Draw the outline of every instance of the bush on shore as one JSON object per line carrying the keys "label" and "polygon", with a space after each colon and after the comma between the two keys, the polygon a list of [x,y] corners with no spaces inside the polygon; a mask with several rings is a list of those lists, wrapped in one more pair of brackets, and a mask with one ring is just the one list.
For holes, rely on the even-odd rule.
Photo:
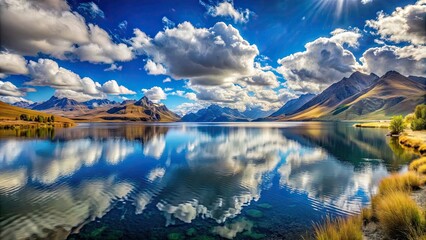
{"label": "bush on shore", "polygon": [[407,192],[419,188],[422,182],[420,178],[416,173],[412,172],[408,172],[408,173],[400,175],[401,174],[393,174],[383,179],[382,180],[379,185],[378,190],[379,188],[379,194],[381,195],[385,195],[392,192],[397,191]]}
{"label": "bush on shore", "polygon": [[357,216],[347,218],[340,218],[333,220],[327,219],[324,225],[317,225],[313,228],[315,228],[315,239],[320,240],[363,240],[362,225],[362,219]]}
{"label": "bush on shore", "polygon": [[386,234],[393,239],[418,239],[421,235],[425,225],[425,221],[423,212],[411,198],[406,193],[395,191],[396,192],[389,193],[385,196],[381,196],[376,203],[375,212],[382,227]]}
{"label": "bush on shore", "polygon": [[399,134],[403,132],[405,127],[404,119],[402,115],[398,115],[400,116],[393,116],[390,123],[389,128],[391,132],[391,134]]}
{"label": "bush on shore", "polygon": [[426,105],[424,104],[420,104],[422,105],[417,105],[414,112],[414,116],[411,122],[411,129],[414,130],[425,130],[426,128]]}

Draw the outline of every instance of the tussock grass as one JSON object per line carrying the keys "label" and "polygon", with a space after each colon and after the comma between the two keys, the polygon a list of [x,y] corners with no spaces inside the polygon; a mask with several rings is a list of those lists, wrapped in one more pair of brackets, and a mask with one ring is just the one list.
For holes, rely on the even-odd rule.
{"label": "tussock grass", "polygon": [[417,171],[418,168],[423,165],[426,165],[426,157],[421,157],[423,158],[420,158],[411,162],[409,166],[409,169],[412,170]]}
{"label": "tussock grass", "polygon": [[422,174],[426,174],[426,163],[425,165],[421,165],[417,170],[418,173]]}
{"label": "tussock grass", "polygon": [[414,172],[411,171],[404,174],[393,174],[383,179],[382,180],[379,185],[379,194],[384,195],[397,191],[408,192],[414,189],[418,189],[421,186],[422,182],[421,178]]}
{"label": "tussock grass", "polygon": [[387,194],[386,196],[381,196],[376,203],[375,212],[380,224],[387,235],[393,239],[417,239],[420,237],[425,226],[425,221],[423,212],[411,198],[407,193],[395,191]]}
{"label": "tussock grass", "polygon": [[317,225],[313,228],[315,228],[315,239],[320,240],[362,240],[363,236],[362,229],[362,220],[359,216],[357,216],[346,218],[340,218],[333,220],[327,219],[324,225]]}
{"label": "tussock grass", "polygon": [[373,220],[374,217],[372,208],[370,208],[366,207],[361,210],[361,216],[363,221],[369,221]]}
{"label": "tussock grass", "polygon": [[426,143],[422,143],[424,144],[421,144],[418,150],[420,153],[420,154],[425,155],[426,153]]}
{"label": "tussock grass", "polygon": [[400,144],[405,145],[403,146],[410,147],[415,149],[419,149],[423,144],[423,140],[407,136],[400,136],[399,139]]}

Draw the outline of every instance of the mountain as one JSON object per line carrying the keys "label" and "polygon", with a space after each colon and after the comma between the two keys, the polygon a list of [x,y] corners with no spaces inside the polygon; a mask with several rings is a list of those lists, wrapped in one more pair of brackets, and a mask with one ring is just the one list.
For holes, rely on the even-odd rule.
{"label": "mountain", "polygon": [[426,78],[422,77],[414,76],[408,76],[409,79],[414,81],[417,82],[422,83],[420,84],[426,85]]}
{"label": "mountain", "polygon": [[315,97],[315,94],[303,94],[305,95],[301,95],[299,98],[290,100],[282,107],[277,111],[270,115],[270,117],[277,117],[281,115],[290,115],[295,112],[305,104],[313,98]]}
{"label": "mountain", "polygon": [[259,108],[253,108],[251,109],[247,109],[243,112],[240,113],[244,116],[246,117],[244,118],[251,119],[255,119],[264,118],[270,115],[274,112],[273,110],[265,111]]}
{"label": "mountain", "polygon": [[249,120],[242,113],[237,110],[226,107],[223,108],[217,105],[210,105],[209,107],[200,110],[195,113],[189,113],[182,117],[181,121],[188,122],[244,122]]}
{"label": "mountain", "polygon": [[52,111],[56,110],[63,111],[83,111],[88,109],[88,107],[83,103],[77,102],[76,100],[65,98],[60,98],[53,96],[50,99],[44,102],[35,104],[32,108],[34,110],[48,110]]}
{"label": "mountain", "polygon": [[32,104],[28,102],[24,101],[19,101],[21,102],[16,102],[10,105],[12,105],[17,107],[26,108],[30,108],[30,107]]}
{"label": "mountain", "polygon": [[106,99],[93,99],[82,103],[85,105],[90,109],[93,109],[99,107],[110,106],[119,104],[117,102]]}
{"label": "mountain", "polygon": [[110,109],[103,113],[98,113],[97,117],[106,120],[119,120],[142,121],[155,121],[168,122],[175,121],[179,120],[179,116],[168,109],[164,104],[160,104],[154,103],[145,96],[138,101],[131,103],[110,108]]}
{"label": "mountain", "polygon": [[361,92],[343,101],[332,113],[325,117],[325,119],[387,119],[394,115],[405,115],[412,112],[416,105],[426,103],[426,86],[420,83],[402,75],[399,73],[394,71],[390,71],[376,81],[373,85]]}
{"label": "mountain", "polygon": [[291,115],[285,118],[288,120],[306,120],[317,119],[322,117],[328,114],[332,111],[338,106],[346,99],[359,93],[366,89],[375,83],[379,77],[373,73],[369,75],[358,72],[354,72],[349,78],[344,78],[340,81],[333,84],[318,95],[314,97],[310,100],[304,104],[295,112]]}

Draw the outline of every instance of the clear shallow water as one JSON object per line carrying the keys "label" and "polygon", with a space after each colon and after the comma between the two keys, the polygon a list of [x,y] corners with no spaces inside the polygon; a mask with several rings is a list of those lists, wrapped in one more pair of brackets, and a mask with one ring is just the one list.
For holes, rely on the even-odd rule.
{"label": "clear shallow water", "polygon": [[365,205],[369,204],[369,196],[376,191],[378,181],[392,171],[403,171],[407,162],[414,157],[400,148],[398,144],[385,136],[386,130],[353,128],[351,123],[255,123],[195,124],[174,123],[145,125],[135,124],[82,124],[75,128],[46,131],[0,131],[0,230],[0,239],[44,238],[95,239],[262,239],[296,239],[312,230],[312,222],[321,221],[326,216],[334,217],[355,214]]}

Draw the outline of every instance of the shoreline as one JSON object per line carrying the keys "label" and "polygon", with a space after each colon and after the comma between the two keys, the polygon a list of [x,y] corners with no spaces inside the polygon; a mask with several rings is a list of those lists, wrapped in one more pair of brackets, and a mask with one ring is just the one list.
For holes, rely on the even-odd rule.
{"label": "shoreline", "polygon": [[1,121],[0,122],[0,129],[4,130],[25,129],[47,128],[68,128],[77,126],[77,123],[73,122],[50,122],[46,123],[42,122],[27,121],[17,120],[3,120]]}
{"label": "shoreline", "polygon": [[[419,155],[419,158],[411,161],[407,172],[401,173],[394,173],[380,180],[378,193],[371,197],[371,205],[362,209],[361,213],[356,215],[345,218],[339,218],[335,220],[328,220],[321,225],[315,225],[315,232],[314,234],[316,239],[348,239],[344,236],[352,236],[356,239],[376,240],[392,238],[395,230],[391,229],[399,227],[398,223],[400,223],[404,230],[402,234],[409,239],[426,239],[426,165],[426,130],[414,131],[406,129],[398,138],[398,143],[405,148]],[[409,214],[417,212],[420,219],[419,225],[413,227],[411,220],[415,221],[415,217],[410,215],[407,218],[407,208],[404,204],[410,207]],[[354,124],[354,127],[369,128],[382,128],[382,122],[375,122],[370,125],[360,124]],[[390,226],[394,221],[401,221]],[[402,202],[393,203],[398,200]],[[383,205],[389,207],[384,209]]]}

